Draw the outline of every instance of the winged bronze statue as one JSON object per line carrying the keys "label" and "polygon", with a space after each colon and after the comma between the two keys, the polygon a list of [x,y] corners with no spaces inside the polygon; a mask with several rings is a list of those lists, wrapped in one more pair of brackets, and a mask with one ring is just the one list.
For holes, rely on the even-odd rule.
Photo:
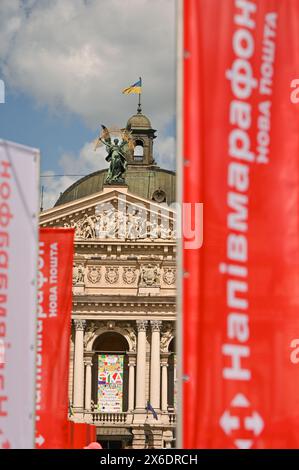
{"label": "winged bronze statue", "polygon": [[122,139],[121,143],[119,143],[119,139],[115,138],[112,144],[110,133],[107,127],[102,124],[102,130],[100,135],[96,142],[95,151],[101,141],[106,147],[107,153],[105,160],[110,163],[107,176],[104,184],[124,184],[125,180],[123,176],[126,170],[127,166],[127,158],[128,154],[134,146],[132,141],[130,129],[128,128],[121,131]]}

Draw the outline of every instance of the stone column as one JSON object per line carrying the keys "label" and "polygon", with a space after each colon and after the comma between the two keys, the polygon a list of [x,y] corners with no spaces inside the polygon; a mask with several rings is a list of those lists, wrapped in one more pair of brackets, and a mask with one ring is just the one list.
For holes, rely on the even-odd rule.
{"label": "stone column", "polygon": [[74,409],[79,409],[83,410],[84,404],[84,341],[84,330],[86,322],[85,320],[74,320],[75,332],[75,342],[74,365],[74,384],[73,403]]}
{"label": "stone column", "polygon": [[162,399],[161,408],[162,412],[167,412],[168,406],[168,369],[167,371],[168,365],[168,353],[164,354],[162,353],[161,361],[162,375]]}
{"label": "stone column", "polygon": [[135,354],[133,355],[129,353],[128,365],[129,369],[129,380],[128,401],[128,411],[132,411],[134,410],[135,396],[135,374],[136,356]]}
{"label": "stone column", "polygon": [[146,376],[146,333],[147,321],[139,320],[136,322],[137,324],[138,335],[137,340],[137,359],[136,382],[136,410],[145,411],[145,405],[146,407],[145,398]]}
{"label": "stone column", "polygon": [[92,355],[86,355],[84,359],[85,365],[85,410],[91,411],[91,403],[92,383]]}
{"label": "stone column", "polygon": [[152,334],[151,335],[151,356],[150,379],[150,402],[152,406],[156,410],[160,410],[160,330],[162,321],[157,321],[155,320],[150,322]]}

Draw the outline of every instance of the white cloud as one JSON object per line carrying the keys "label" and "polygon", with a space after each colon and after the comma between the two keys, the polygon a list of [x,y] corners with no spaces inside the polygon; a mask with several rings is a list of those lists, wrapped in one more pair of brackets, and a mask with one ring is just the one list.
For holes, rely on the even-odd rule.
{"label": "white cloud", "polygon": [[[175,113],[175,0],[0,0],[0,60],[3,77],[10,87],[33,97],[39,104],[48,106],[54,113],[73,113],[83,118],[90,127],[96,129],[102,121],[108,126],[123,126],[129,116],[136,112],[137,95],[122,95],[121,90],[143,76],[143,111],[150,117],[152,124],[158,131],[155,156],[159,166],[174,169],[174,138],[165,134],[165,129],[173,120]],[[61,174],[85,174],[108,166],[104,159],[105,149],[93,153],[92,144],[86,143],[78,154],[64,153],[60,159]],[[45,178],[45,208],[53,205],[60,193],[78,178],[65,176],[61,178]]]}
{"label": "white cloud", "polygon": [[108,167],[108,163],[104,160],[107,154],[103,146],[94,151],[94,142],[84,144],[78,155],[71,153],[63,153],[60,158],[59,163],[62,175],[70,175],[68,176],[50,176],[55,174],[53,171],[49,171],[43,172],[42,184],[44,187],[44,209],[51,207],[55,204],[61,192],[65,190],[82,176]]}
{"label": "white cloud", "polygon": [[23,0],[0,0],[0,55],[5,80],[13,87],[33,96],[39,103],[47,105],[57,112],[63,110],[81,115],[92,128],[103,121],[110,125],[123,123],[127,117],[136,111],[137,95],[127,96],[121,94],[121,90],[131,84],[141,75],[144,82],[143,94],[144,112],[150,116],[156,128],[161,129],[172,119],[175,112],[175,0],[43,0],[27,2]]}

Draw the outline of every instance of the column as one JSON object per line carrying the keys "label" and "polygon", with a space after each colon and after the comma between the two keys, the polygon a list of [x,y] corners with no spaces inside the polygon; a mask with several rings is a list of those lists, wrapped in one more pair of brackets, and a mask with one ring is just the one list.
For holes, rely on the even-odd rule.
{"label": "column", "polygon": [[128,364],[129,370],[129,380],[128,401],[128,411],[133,411],[134,409],[134,404],[135,398],[134,394],[135,390],[135,370],[136,360],[135,353],[133,357],[129,354]]}
{"label": "column", "polygon": [[160,410],[160,330],[162,321],[155,321],[157,320],[149,322],[151,323],[151,356],[150,379],[150,402],[155,410]]}
{"label": "column", "polygon": [[83,409],[84,405],[84,358],[84,330],[86,322],[85,320],[74,320],[75,332],[75,342],[74,365],[74,384],[73,401],[73,405],[75,409]]}
{"label": "column", "polygon": [[137,323],[137,329],[138,333],[137,342],[137,359],[136,382],[136,409],[139,410],[145,411],[145,405],[146,407],[145,398],[146,374],[146,333],[147,321],[139,320],[135,323]]}
{"label": "column", "polygon": [[92,383],[92,355],[86,355],[84,359],[85,365],[85,410],[91,411],[91,403]]}
{"label": "column", "polygon": [[167,355],[163,354],[161,359],[162,375],[162,399],[161,408],[162,412],[167,412],[168,406],[168,369],[167,371],[168,365],[168,353]]}

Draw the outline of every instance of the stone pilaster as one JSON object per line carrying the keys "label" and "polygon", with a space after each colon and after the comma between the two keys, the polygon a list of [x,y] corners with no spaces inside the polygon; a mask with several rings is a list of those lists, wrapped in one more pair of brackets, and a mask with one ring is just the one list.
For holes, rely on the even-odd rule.
{"label": "stone pilaster", "polygon": [[144,412],[146,404],[145,399],[146,373],[146,330],[148,322],[149,321],[139,320],[135,323],[137,323],[137,329],[138,333],[137,342],[137,359],[136,382],[136,410]]}
{"label": "stone pilaster", "polygon": [[162,399],[161,408],[162,412],[167,412],[168,406],[168,361],[169,353],[162,353],[161,357],[162,381],[162,385],[161,383],[162,389],[161,397]]}
{"label": "stone pilaster", "polygon": [[136,355],[134,354],[129,354],[128,364],[129,370],[129,380],[128,401],[128,408],[129,412],[134,410],[135,400],[135,373],[136,359]]}
{"label": "stone pilaster", "polygon": [[153,320],[150,322],[151,326],[151,356],[150,379],[150,400],[151,404],[155,410],[160,410],[160,332],[162,321]]}
{"label": "stone pilaster", "polygon": [[86,324],[86,320],[73,320],[75,329],[75,342],[74,365],[74,382],[73,405],[75,410],[79,411],[79,410],[83,411],[84,403],[84,329]]}
{"label": "stone pilaster", "polygon": [[85,367],[85,410],[91,411],[91,403],[92,383],[92,354],[88,354],[90,355],[85,355],[84,359]]}

